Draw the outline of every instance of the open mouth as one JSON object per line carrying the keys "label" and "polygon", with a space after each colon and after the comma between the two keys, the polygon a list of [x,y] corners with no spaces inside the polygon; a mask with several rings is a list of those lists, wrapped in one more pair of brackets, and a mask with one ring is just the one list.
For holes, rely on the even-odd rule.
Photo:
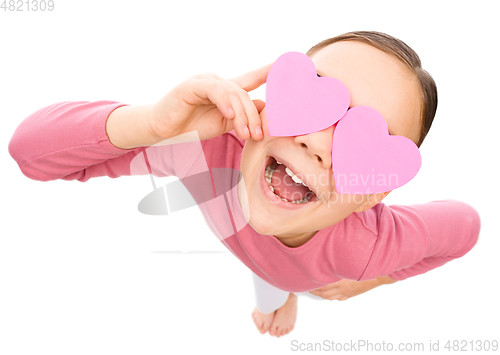
{"label": "open mouth", "polygon": [[270,156],[267,162],[267,165],[265,171],[265,177],[268,187],[273,193],[284,201],[295,204],[303,204],[317,200],[316,194],[286,165],[276,160],[274,157]]}

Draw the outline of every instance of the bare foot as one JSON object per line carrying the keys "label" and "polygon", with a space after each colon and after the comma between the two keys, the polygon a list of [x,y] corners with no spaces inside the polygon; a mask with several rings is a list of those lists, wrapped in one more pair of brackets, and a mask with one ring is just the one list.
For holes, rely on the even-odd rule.
{"label": "bare foot", "polygon": [[268,331],[271,324],[275,315],[276,311],[273,312],[268,314],[261,313],[256,307],[252,313],[252,317],[256,325],[258,330],[263,334]]}
{"label": "bare foot", "polygon": [[291,292],[288,299],[284,305],[276,311],[269,330],[269,334],[279,337],[283,335],[288,334],[294,327],[296,321],[297,313],[297,296]]}

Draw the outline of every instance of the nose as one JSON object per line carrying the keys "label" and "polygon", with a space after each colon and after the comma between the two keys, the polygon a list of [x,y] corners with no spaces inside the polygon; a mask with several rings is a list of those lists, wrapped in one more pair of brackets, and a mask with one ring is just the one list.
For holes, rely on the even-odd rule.
{"label": "nose", "polygon": [[304,149],[309,156],[320,164],[322,168],[326,169],[330,168],[332,163],[331,160],[333,134],[335,127],[331,125],[330,127],[321,131],[316,132],[300,136],[295,137],[295,142],[299,145],[301,149]]}

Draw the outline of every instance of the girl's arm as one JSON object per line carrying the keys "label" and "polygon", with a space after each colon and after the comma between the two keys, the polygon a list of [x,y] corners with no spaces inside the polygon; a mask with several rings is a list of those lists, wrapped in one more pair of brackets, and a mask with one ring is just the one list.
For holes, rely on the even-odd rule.
{"label": "girl's arm", "polygon": [[[9,152],[18,164],[22,172],[28,177],[36,180],[45,181],[60,179],[86,181],[92,177],[107,176],[114,178],[124,175],[130,175],[132,159],[146,148],[140,147],[132,149],[120,149],[111,143],[106,132],[106,123],[111,113],[118,108],[125,107],[124,104],[110,101],[99,101],[93,102],[81,101],[79,102],[63,102],[50,105],[35,112],[26,118],[17,128],[9,144]],[[129,116],[124,118],[115,116],[114,124],[120,119],[125,121],[121,126],[122,130],[135,132],[136,140],[131,143],[148,144],[144,128],[140,128],[137,120],[133,123]],[[128,136],[123,136],[121,131],[112,126],[113,133],[116,138],[117,144],[130,143],[126,141]],[[136,168],[133,174],[148,174],[147,169],[143,163],[141,168]],[[166,176],[173,171],[165,171]]]}
{"label": "girl's arm", "polygon": [[[376,241],[368,265],[359,279],[360,281],[373,279],[379,276],[387,276],[397,281],[421,274],[443,265],[451,260],[461,257],[471,250],[478,240],[480,228],[480,218],[476,210],[467,204],[459,201],[446,200],[408,206],[397,205],[387,206],[382,204],[377,208],[365,212],[364,216],[360,214],[361,218],[365,218],[365,225],[377,234]],[[377,214],[376,223],[371,223],[367,218],[371,212]]]}
{"label": "girl's arm", "polygon": [[[369,240],[369,234],[375,235],[375,242],[363,273],[357,280],[344,279],[312,291],[311,293],[329,300],[345,300],[363,293],[382,285],[392,283],[427,272],[448,262],[464,255],[477,243],[480,227],[480,219],[478,214],[471,206],[459,201],[448,200],[410,206],[390,205],[379,204],[370,210],[355,215],[362,221],[363,228],[357,231]],[[355,260],[357,255],[353,255],[351,259]]]}
{"label": "girl's arm", "polygon": [[[44,181],[60,179],[85,181],[93,177],[106,175],[113,178],[124,175],[145,174],[151,171],[147,158],[133,160],[136,156],[147,148],[141,146],[152,145],[183,134],[196,131],[200,140],[215,138],[234,129],[241,139],[262,139],[261,123],[258,108],[262,109],[264,103],[259,100],[251,100],[248,93],[264,83],[272,63],[247,73],[231,81],[212,74],[196,75],[177,86],[154,105],[127,107],[123,104],[110,101],[84,102],[64,102],[48,106],[27,117],[17,128],[9,144],[9,151],[25,175],[33,179]],[[171,153],[175,149],[164,145],[150,148],[161,168],[152,174],[161,176],[175,175],[171,163],[174,158],[184,165],[191,163],[185,157],[186,153],[198,154],[198,150],[188,151],[177,149],[181,154]]]}
{"label": "girl's arm", "polygon": [[152,105],[143,105],[141,106],[122,106],[115,109],[111,112],[106,122],[105,129],[110,142],[112,144],[119,149],[131,149],[144,146],[151,146],[161,141],[155,137],[150,126],[150,121]]}

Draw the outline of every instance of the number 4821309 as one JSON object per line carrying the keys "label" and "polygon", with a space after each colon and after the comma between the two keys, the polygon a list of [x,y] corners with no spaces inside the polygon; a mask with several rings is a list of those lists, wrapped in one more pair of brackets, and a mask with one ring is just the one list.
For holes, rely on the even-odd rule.
{"label": "number 4821309", "polygon": [[449,351],[497,351],[499,347],[498,340],[478,340],[474,341],[460,340],[462,341],[456,340],[448,340],[444,347]]}
{"label": "number 4821309", "polygon": [[8,0],[10,1],[4,0],[0,6],[0,10],[7,11],[54,11],[54,1],[52,0]]}

